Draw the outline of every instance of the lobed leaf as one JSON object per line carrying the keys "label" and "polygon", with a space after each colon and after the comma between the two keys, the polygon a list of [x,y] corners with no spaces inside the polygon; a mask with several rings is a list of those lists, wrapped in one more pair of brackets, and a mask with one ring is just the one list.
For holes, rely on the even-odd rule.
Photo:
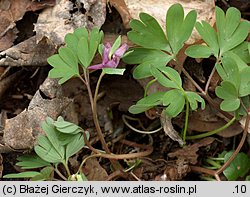
{"label": "lobed leaf", "polygon": [[201,108],[204,109],[205,107],[205,102],[203,98],[197,94],[198,93],[192,92],[187,91],[185,92],[187,97],[188,101],[190,104],[192,110],[196,110],[198,107],[198,102],[202,103],[201,104]]}
{"label": "lobed leaf", "polygon": [[85,145],[84,137],[83,134],[79,133],[76,136],[75,134],[74,140],[73,140],[69,143],[66,145],[65,158],[66,161],[72,156],[82,149]]}
{"label": "lobed leaf", "polygon": [[165,111],[168,117],[172,118],[177,116],[180,112],[181,113],[184,107],[185,103],[185,98],[183,94],[180,90],[176,89],[172,89],[174,90],[170,90],[165,93],[162,100],[164,106],[168,106],[165,109]]}
{"label": "lobed leaf", "polygon": [[229,81],[223,81],[220,86],[216,87],[215,92],[216,94],[219,98],[224,99],[221,104],[220,106],[222,110],[227,111],[233,111],[237,110],[240,106],[240,100],[238,97],[238,93],[236,87]]}
{"label": "lobed leaf", "polygon": [[180,89],[182,86],[182,81],[178,72],[173,69],[169,67],[165,67],[160,70],[157,68],[151,67],[151,71],[152,75],[156,78],[159,83],[164,86],[169,88],[173,88]]}
{"label": "lobed leaf", "polygon": [[155,49],[135,48],[133,51],[123,58],[123,60],[125,63],[132,64],[139,64],[135,69],[133,72],[133,77],[137,79],[145,78],[146,77],[152,76],[151,72],[150,71],[151,66],[153,66],[157,68],[162,68],[166,66],[167,64],[173,57],[167,54],[160,50]]}
{"label": "lobed leaf", "polygon": [[246,96],[250,94],[250,67],[247,67],[241,71],[240,74],[240,81],[239,96],[242,97]]}
{"label": "lobed leaf", "polygon": [[40,175],[40,173],[35,171],[27,171],[25,172],[15,173],[4,175],[3,178],[31,178],[35,176]]}
{"label": "lobed leaf", "polygon": [[189,47],[188,47],[185,52],[186,55],[193,58],[206,58],[210,57],[213,53],[210,47],[203,45],[193,45]]}
{"label": "lobed leaf", "polygon": [[[52,78],[61,78],[58,83],[61,84],[62,84],[71,78],[75,76],[79,76],[78,63],[74,61],[75,56],[70,48],[65,49],[67,48],[61,50],[61,54],[58,55],[58,54],[52,56],[47,59],[48,63],[53,67],[50,71],[48,76]],[[68,52],[65,57],[65,53],[67,50]]]}
{"label": "lobed leaf", "polygon": [[37,175],[32,177],[31,180],[32,181],[46,181],[51,179],[51,174],[53,173],[54,169],[52,166],[49,166],[44,168],[39,172],[41,173]]}
{"label": "lobed leaf", "polygon": [[192,31],[196,20],[197,14],[194,10],[188,13],[184,21],[184,12],[183,7],[179,4],[174,4],[168,9],[166,17],[166,30],[168,39],[171,46],[172,51],[174,55],[177,55],[179,51],[183,46],[185,41],[190,37]]}
{"label": "lobed leaf", "polygon": [[162,104],[162,98],[165,93],[163,92],[157,92],[141,99],[134,105],[130,106],[129,111],[130,113],[135,114],[141,113],[155,106]]}
{"label": "lobed leaf", "polygon": [[17,158],[17,160],[20,161],[16,163],[16,165],[21,167],[21,169],[30,169],[39,168],[47,166],[50,166],[50,163],[42,159],[36,155],[24,155]]}
{"label": "lobed leaf", "polygon": [[140,13],[139,18],[141,19],[139,20],[135,19],[131,19],[130,26],[132,29],[128,34],[128,38],[134,43],[140,46],[151,49],[156,49],[168,51],[170,52],[170,48],[166,37],[161,27],[155,18],[154,18],[148,14],[144,13]]}

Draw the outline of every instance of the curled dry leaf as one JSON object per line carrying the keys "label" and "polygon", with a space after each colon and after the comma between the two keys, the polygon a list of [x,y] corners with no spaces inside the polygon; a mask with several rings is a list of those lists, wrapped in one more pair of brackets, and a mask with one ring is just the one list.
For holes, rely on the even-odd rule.
{"label": "curled dry leaf", "polygon": [[61,46],[64,42],[64,38],[67,33],[72,32],[78,27],[84,26],[88,29],[92,29],[94,27],[101,27],[105,20],[106,16],[106,3],[102,0],[79,0],[75,1],[61,0],[53,8],[49,8],[40,13],[36,24],[35,25],[35,29],[38,41],[42,40],[45,37],[52,42],[56,46]]}
{"label": "curled dry leaf", "polygon": [[46,0],[42,2],[38,2],[27,0],[1,0],[0,3],[0,19],[1,17],[0,24],[0,51],[6,50],[7,49],[12,46],[17,36],[15,35],[19,32],[18,31],[16,27],[16,21],[21,20],[26,12],[31,11],[36,11],[47,7],[52,6],[55,4],[55,0]]}
{"label": "curled dry leaf", "polygon": [[182,159],[193,165],[197,163],[197,160],[198,156],[197,151],[198,151],[200,147],[207,146],[214,142],[215,138],[209,137],[207,138],[205,138],[191,145],[189,145],[177,150],[174,152],[169,153],[168,156],[172,158],[177,157],[178,159]]}
{"label": "curled dry leaf", "polygon": [[170,118],[166,116],[164,111],[163,111],[160,118],[163,129],[166,135],[168,135],[172,140],[176,141],[181,145],[179,146],[183,146],[185,143],[179,135],[177,131],[174,129],[171,121],[171,118]]}
{"label": "curled dry leaf", "polygon": [[[51,79],[46,79],[44,85],[36,93],[30,103],[28,109],[22,112],[15,117],[10,119],[7,119],[5,123],[5,127],[3,131],[3,144],[0,148],[0,153],[4,152],[6,151],[5,147],[10,147],[17,150],[22,150],[29,149],[33,148],[35,140],[37,136],[44,133],[40,126],[47,116],[52,117],[50,118],[56,119],[68,105],[72,102],[71,99],[62,96],[60,87],[57,84],[57,80]],[[50,90],[44,91],[44,87],[46,89],[58,88],[56,89],[58,90],[51,93],[51,94],[56,96],[51,98],[46,92],[51,92]],[[42,97],[39,91],[43,92],[43,97],[45,95],[48,99]]]}
{"label": "curled dry leaf", "polygon": [[106,171],[99,163],[96,158],[91,158],[87,160],[86,163],[85,168],[84,166],[84,171],[86,175],[88,180],[91,181],[103,181],[107,180],[108,176],[107,172]]}
{"label": "curled dry leaf", "polygon": [[6,50],[0,53],[0,66],[43,66],[47,65],[47,58],[56,52],[55,47],[52,45],[48,43],[46,39],[44,39],[37,44],[36,40],[36,36],[34,36],[30,38]]}

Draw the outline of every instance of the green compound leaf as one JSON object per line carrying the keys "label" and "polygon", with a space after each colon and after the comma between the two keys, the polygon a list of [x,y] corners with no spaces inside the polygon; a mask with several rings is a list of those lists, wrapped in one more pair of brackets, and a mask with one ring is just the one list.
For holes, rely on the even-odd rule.
{"label": "green compound leaf", "polygon": [[238,67],[236,63],[231,57],[227,57],[222,59],[222,65],[221,65],[217,63],[216,66],[217,71],[221,78],[225,81],[229,81],[235,86],[237,91],[238,91],[240,83],[240,75]]}
{"label": "green compound leaf", "polygon": [[75,135],[74,140],[73,140],[69,143],[67,144],[66,149],[65,157],[66,161],[72,156],[82,149],[85,145],[84,137],[82,133],[77,133],[79,134]]}
{"label": "green compound leaf", "polygon": [[202,103],[201,104],[201,108],[204,109],[205,107],[205,102],[203,98],[197,94],[198,93],[192,92],[187,91],[185,92],[187,97],[188,101],[190,104],[192,110],[196,110],[198,107],[198,102]]}
{"label": "green compound leaf", "polygon": [[174,4],[168,9],[166,17],[166,28],[167,35],[173,54],[176,55],[183,46],[185,41],[189,38],[191,34],[196,20],[197,14],[194,10],[188,13],[185,19],[184,18],[184,12],[183,7],[179,4]]}
{"label": "green compound leaf", "polygon": [[242,97],[246,96],[250,94],[250,67],[247,67],[241,71],[240,76],[240,84],[239,93],[240,97]]}
{"label": "green compound leaf", "polygon": [[144,13],[140,13],[139,17],[140,19],[141,20],[133,19],[132,19],[130,23],[130,27],[132,28],[132,31],[128,32],[128,38],[134,43],[140,46],[151,49],[156,49],[168,51],[170,52],[170,48],[168,42],[164,33],[161,27],[155,18],[154,18],[148,14]]}
{"label": "green compound leaf", "polygon": [[176,89],[172,89],[174,90],[170,90],[165,93],[162,100],[164,106],[167,106],[165,110],[166,113],[168,117],[172,118],[177,116],[180,112],[181,113],[184,107],[185,103],[185,98],[183,94],[180,90]]}
{"label": "green compound leaf", "polygon": [[201,36],[202,38],[207,44],[211,50],[213,55],[216,57],[218,57],[219,51],[219,46],[217,38],[217,35],[213,27],[208,23],[204,21],[200,22],[202,23],[198,22],[197,22],[195,26],[197,30]]}
{"label": "green compound leaf", "polygon": [[66,121],[60,116],[59,116],[57,120],[57,121],[54,122],[54,125],[59,132],[67,134],[73,134],[73,135],[78,133],[82,131],[82,129],[78,126],[73,123]]}
{"label": "green compound leaf", "polygon": [[185,52],[185,54],[189,56],[189,57],[196,58],[206,58],[210,57],[213,53],[211,48],[207,46],[201,45],[194,45],[189,47],[188,47]]}
{"label": "green compound leaf", "polygon": [[157,68],[161,68],[165,67],[170,60],[174,58],[160,50],[155,49],[135,48],[133,51],[123,58],[123,60],[125,63],[132,64],[139,64],[135,69],[133,73],[133,77],[137,79],[141,79],[147,77],[152,76],[151,72],[150,71],[151,66],[153,66]]}
{"label": "green compound leaf", "polygon": [[141,113],[158,105],[162,104],[162,98],[165,93],[163,92],[157,92],[150,95],[139,100],[136,104],[137,105],[133,105],[129,108],[129,112],[133,114],[137,114]]}
{"label": "green compound leaf", "polygon": [[246,38],[248,35],[249,30],[250,26],[249,22],[245,21],[240,21],[241,17],[240,11],[235,8],[232,7],[227,10],[226,15],[224,13],[222,9],[218,7],[216,7],[216,24],[218,31],[218,39],[220,47],[220,53],[223,54],[223,53],[232,49],[243,42]]}
{"label": "green compound leaf", "polygon": [[[249,172],[250,168],[250,159],[245,153],[241,152],[242,153],[238,153],[236,157],[231,163],[223,172],[223,173],[227,178],[230,181],[234,181],[238,179],[239,177],[243,177]],[[232,156],[233,152],[234,151],[231,151],[227,153],[224,158],[224,162],[225,162]]]}
{"label": "green compound leaf", "polygon": [[223,81],[220,86],[216,87],[215,93],[219,98],[223,99],[223,100],[220,106],[222,110],[227,111],[233,111],[237,110],[240,106],[240,100],[238,97],[238,93],[236,87],[229,81]]}
{"label": "green compound leaf", "polygon": [[151,67],[151,72],[152,74],[157,80],[160,84],[166,87],[171,88],[181,89],[182,87],[182,81],[180,76],[178,72],[172,68],[170,67],[165,67],[160,69],[162,70],[156,69],[158,68]]}
{"label": "green compound leaf", "polygon": [[54,55],[48,58],[48,63],[53,67],[50,71],[48,76],[52,78],[62,78],[59,80],[59,84],[62,84],[71,78],[75,76],[79,76],[80,75],[79,72],[78,64],[76,55],[73,52],[70,48],[64,47],[59,49],[59,54]]}
{"label": "green compound leaf", "polygon": [[54,170],[55,169],[51,166],[49,166],[44,168],[39,172],[41,173],[31,178],[31,181],[44,181],[49,180],[51,179],[51,175]]}
{"label": "green compound leaf", "polygon": [[[46,136],[39,136],[37,139],[37,141],[39,145],[35,146],[34,149],[37,155],[43,159],[44,160],[51,163],[59,163],[63,161],[64,159],[64,154],[61,153],[63,152],[58,152],[53,146],[52,144]],[[61,148],[60,149],[61,151]]]}
{"label": "green compound leaf", "polygon": [[39,168],[47,166],[50,166],[50,163],[42,159],[36,155],[24,155],[17,158],[17,160],[20,161],[16,163],[16,165],[21,167],[21,169],[30,169]]}
{"label": "green compound leaf", "polygon": [[[247,64],[250,63],[250,56],[248,48],[249,42],[245,42],[247,41],[243,42],[239,45],[231,50],[229,51],[232,53],[238,56],[239,59]],[[233,58],[236,60],[234,56]],[[235,62],[238,62],[238,58],[237,61]],[[225,52],[224,55],[225,57]],[[229,55],[231,55],[230,53]]]}
{"label": "green compound leaf", "polygon": [[16,173],[4,175],[3,178],[30,178],[34,177],[38,175],[40,175],[40,173],[35,171],[25,171],[27,172]]}

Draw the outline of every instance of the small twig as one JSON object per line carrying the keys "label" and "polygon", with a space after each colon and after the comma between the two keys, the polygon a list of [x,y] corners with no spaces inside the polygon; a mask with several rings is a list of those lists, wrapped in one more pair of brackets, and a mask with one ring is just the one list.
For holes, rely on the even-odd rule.
{"label": "small twig", "polygon": [[214,66],[210,74],[205,87],[205,93],[207,94],[208,93],[208,89],[213,76],[216,70],[216,67]]}
{"label": "small twig", "polygon": [[[91,151],[92,151],[97,154],[100,154],[100,158],[101,157],[113,160],[118,160],[131,159],[135,158],[144,157],[150,155],[153,151],[153,147],[150,145],[144,145],[138,144],[134,142],[132,142],[125,140],[121,140],[121,143],[131,146],[137,147],[140,148],[147,149],[144,151],[136,153],[120,154],[111,154],[103,153],[96,149],[91,145],[87,139],[85,132],[84,134],[84,138],[85,142]],[[153,139],[151,138],[150,138],[151,140]]]}

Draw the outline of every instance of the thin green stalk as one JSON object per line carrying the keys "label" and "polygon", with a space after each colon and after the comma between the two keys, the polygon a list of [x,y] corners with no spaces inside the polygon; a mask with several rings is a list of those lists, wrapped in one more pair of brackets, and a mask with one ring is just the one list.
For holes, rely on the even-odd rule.
{"label": "thin green stalk", "polygon": [[195,139],[204,138],[215,134],[227,128],[231,125],[233,124],[236,119],[236,117],[233,117],[228,123],[219,128],[212,131],[211,131],[204,133],[192,136],[186,136],[187,141],[188,140],[192,140]]}
{"label": "thin green stalk", "polygon": [[71,175],[71,174],[66,161],[63,161],[62,163],[65,168],[66,171],[69,178]]}
{"label": "thin green stalk", "polygon": [[184,128],[182,132],[182,136],[184,143],[186,140],[186,135],[188,127],[188,123],[189,113],[189,103],[187,99],[188,98],[185,98],[186,106],[185,122]]}
{"label": "thin green stalk", "polygon": [[57,165],[54,169],[55,171],[60,177],[61,178],[65,181],[67,181],[67,178],[58,170]]}
{"label": "thin green stalk", "polygon": [[205,161],[209,164],[216,168],[217,169],[218,169],[222,166],[219,164],[215,161],[211,159],[207,158]]}

